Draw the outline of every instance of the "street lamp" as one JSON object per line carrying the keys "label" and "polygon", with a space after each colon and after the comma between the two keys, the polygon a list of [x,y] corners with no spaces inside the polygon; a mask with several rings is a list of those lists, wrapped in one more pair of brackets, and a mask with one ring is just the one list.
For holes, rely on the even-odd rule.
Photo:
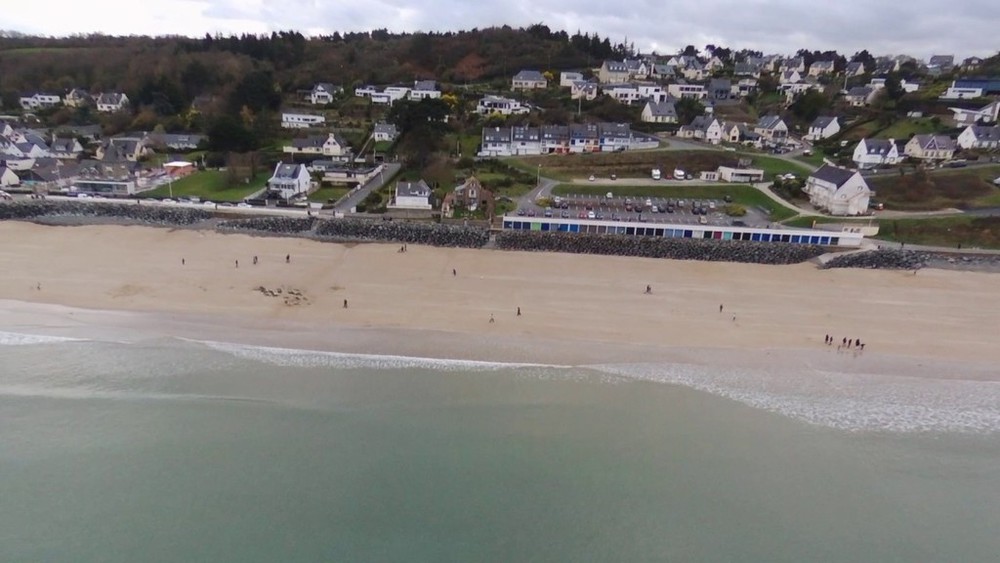
{"label": "street lamp", "polygon": [[536,187],[540,187],[540,173],[541,163],[537,164],[536,183]]}

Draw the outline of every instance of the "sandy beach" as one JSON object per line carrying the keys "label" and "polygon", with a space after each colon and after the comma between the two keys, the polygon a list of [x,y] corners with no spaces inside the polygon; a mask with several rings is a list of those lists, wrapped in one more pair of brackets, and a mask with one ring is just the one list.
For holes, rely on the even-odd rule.
{"label": "sandy beach", "polygon": [[[318,350],[570,365],[599,363],[664,361],[768,366],[774,362],[851,371],[1000,379],[991,366],[1000,359],[993,331],[1000,309],[995,274],[927,269],[918,273],[868,270],[818,270],[814,264],[775,266],[576,255],[434,248],[410,245],[405,253],[395,244],[332,244],[300,239],[228,235],[193,230],[115,226],[52,227],[18,222],[0,223],[0,272],[0,330],[33,334],[144,338],[168,336]],[[836,339],[856,338],[867,344],[861,355],[823,344],[827,333]]]}

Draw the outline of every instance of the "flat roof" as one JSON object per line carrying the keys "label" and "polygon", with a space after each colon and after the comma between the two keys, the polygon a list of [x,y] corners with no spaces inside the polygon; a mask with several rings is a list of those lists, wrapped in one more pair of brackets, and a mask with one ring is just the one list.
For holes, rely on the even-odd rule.
{"label": "flat roof", "polygon": [[163,168],[172,167],[178,167],[193,166],[193,162],[183,161],[174,161],[163,164]]}

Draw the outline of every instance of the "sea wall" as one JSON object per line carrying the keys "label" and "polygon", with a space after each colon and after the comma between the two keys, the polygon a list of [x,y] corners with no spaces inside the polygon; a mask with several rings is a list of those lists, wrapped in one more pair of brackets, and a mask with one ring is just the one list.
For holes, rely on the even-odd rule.
{"label": "sea wall", "polygon": [[47,218],[71,217],[99,219],[113,219],[129,223],[185,226],[212,219],[212,213],[201,209],[184,207],[170,207],[146,205],[131,203],[108,203],[40,200],[27,200],[0,204],[0,220],[37,220]]}
{"label": "sea wall", "polygon": [[827,252],[827,248],[810,245],[709,240],[637,237],[614,235],[543,233],[512,231],[505,231],[497,234],[496,241],[497,249],[513,250],[576,253],[690,260],[721,261],[766,264],[791,264],[807,261]]}
{"label": "sea wall", "polygon": [[376,220],[335,219],[319,221],[313,233],[319,239],[333,241],[380,241],[448,247],[481,248],[489,242],[489,232],[486,228],[468,226]]}
{"label": "sea wall", "polygon": [[925,267],[928,256],[926,253],[894,249],[883,249],[857,252],[834,257],[824,264],[822,268],[851,268],[884,269],[913,270]]}
{"label": "sea wall", "polygon": [[218,223],[216,228],[221,231],[250,232],[273,235],[297,235],[307,233],[313,229],[317,220],[311,217],[298,218],[290,217],[256,216],[225,220]]}

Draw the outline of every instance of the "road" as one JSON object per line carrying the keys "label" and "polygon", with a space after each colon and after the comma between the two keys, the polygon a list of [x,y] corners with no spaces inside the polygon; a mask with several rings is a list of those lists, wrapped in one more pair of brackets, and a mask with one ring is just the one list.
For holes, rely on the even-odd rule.
{"label": "road", "polygon": [[393,162],[385,164],[382,172],[368,182],[354,190],[346,197],[336,204],[333,210],[335,212],[349,212],[365,199],[369,194],[385,185],[394,175],[398,173],[401,167],[400,163]]}

